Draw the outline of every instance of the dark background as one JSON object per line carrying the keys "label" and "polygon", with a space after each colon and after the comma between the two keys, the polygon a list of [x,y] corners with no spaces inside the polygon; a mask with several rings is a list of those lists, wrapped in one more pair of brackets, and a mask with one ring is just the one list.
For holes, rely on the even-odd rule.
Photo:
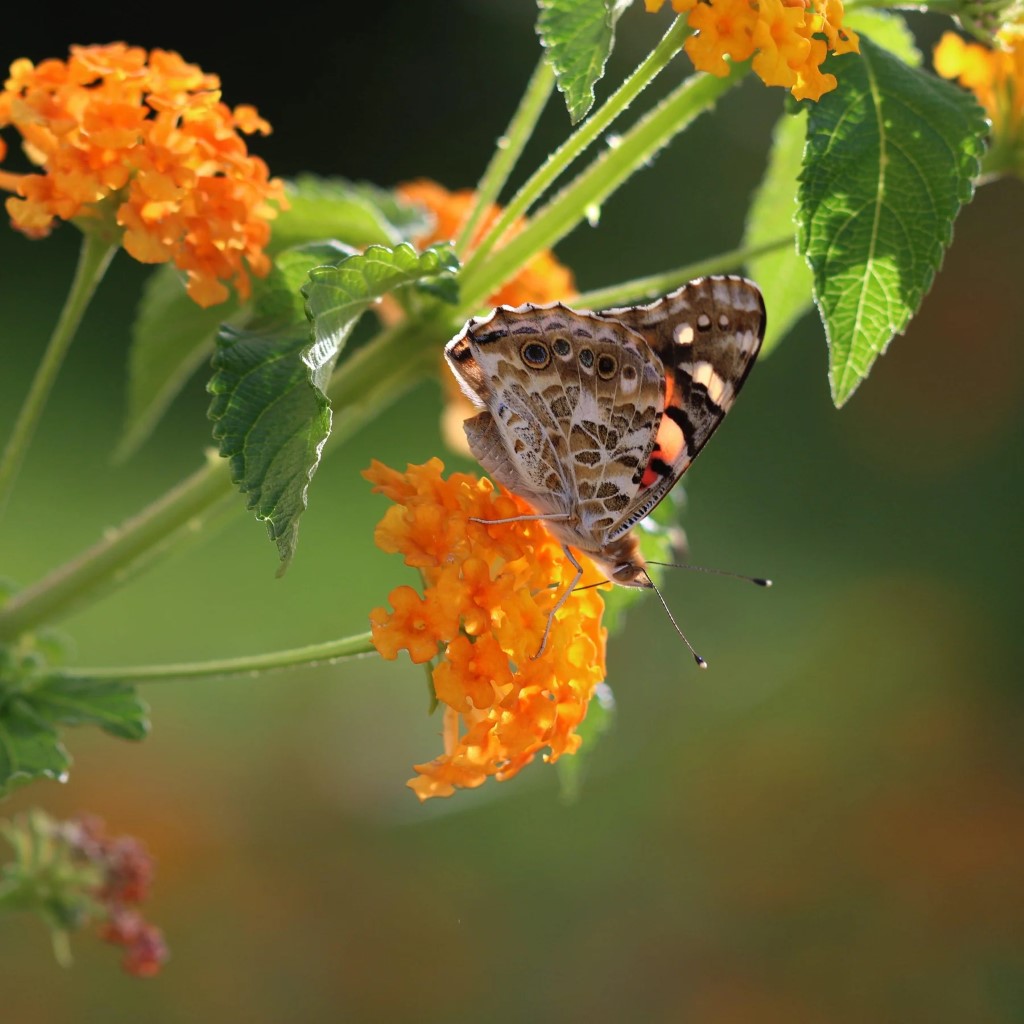
{"label": "dark background", "polygon": [[[731,1022],[1012,1022],[1024,1019],[1024,812],[1021,747],[1020,511],[1024,192],[1018,181],[985,186],[958,220],[955,243],[918,317],[841,414],[829,404],[823,331],[809,316],[753,374],[727,424],[687,479],[686,526],[697,562],[774,576],[767,594],[728,580],[674,575],[665,596],[712,668],[699,675],[655,602],[640,603],[609,647],[609,679],[619,701],[616,728],[595,752],[580,802],[565,806],[553,770],[538,762],[513,781],[421,806],[403,785],[411,766],[440,750],[439,721],[426,716],[421,669],[378,661],[235,681],[150,684],[154,734],[139,746],[84,731],[67,735],[76,762],[68,785],[36,784],[5,804],[6,815],[36,803],[59,815],[87,809],[146,840],[160,864],[150,915],[165,929],[174,956],[161,978],[143,983],[119,974],[116,951],[81,936],[73,970],[58,969],[35,919],[0,919],[0,1018],[4,1023],[556,1020]],[[456,188],[475,184],[539,55],[530,2],[316,6],[272,22],[217,29],[181,14],[161,28],[88,12],[8,32],[0,58],[66,56],[68,44],[117,40],[170,48],[222,77],[228,103],[253,102],[276,130],[253,146],[282,177],[307,171],[392,185],[423,174]],[[368,611],[410,573],[368,540],[385,506],[357,474],[374,456],[398,467],[439,453],[450,467],[468,468],[439,441],[440,391],[433,380],[331,457],[316,478],[295,564],[281,581],[263,527],[244,515],[66,623],[82,666],[194,660],[295,646],[366,630]],[[94,302],[60,379],[0,536],[2,571],[26,584],[72,555],[197,466],[209,437],[202,377],[192,382],[148,445],[127,465],[109,464],[121,423],[128,326],[145,269],[119,255]],[[671,267],[735,246],[782,94],[749,80],[605,205],[598,228],[581,227],[557,249],[584,289]],[[0,233],[0,308],[6,366],[0,377],[0,432],[8,428],[65,295],[78,241],[67,227],[43,243]],[[624,16],[609,82],[622,80],[668,23],[635,10]],[[553,100],[516,181],[567,133],[565,111]],[[933,41],[942,23],[916,20],[923,41]]]}

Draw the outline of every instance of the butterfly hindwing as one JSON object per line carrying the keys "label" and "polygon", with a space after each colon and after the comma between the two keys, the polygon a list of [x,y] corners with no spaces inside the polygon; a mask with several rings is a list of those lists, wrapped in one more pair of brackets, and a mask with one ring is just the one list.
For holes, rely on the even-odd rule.
{"label": "butterfly hindwing", "polygon": [[649,305],[604,310],[600,315],[618,320],[643,337],[662,365],[666,380],[665,410],[641,488],[619,522],[610,531],[611,539],[620,536],[651,511],[671,489],[699,453],[731,407],[756,358],[764,333],[766,318],[762,295],[754,283],[734,275],[700,278]]}

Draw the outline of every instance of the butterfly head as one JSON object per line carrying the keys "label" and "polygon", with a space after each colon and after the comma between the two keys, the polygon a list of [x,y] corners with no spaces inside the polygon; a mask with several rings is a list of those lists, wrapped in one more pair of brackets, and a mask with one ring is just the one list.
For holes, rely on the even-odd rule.
{"label": "butterfly head", "polygon": [[631,587],[640,587],[650,589],[654,586],[652,581],[643,565],[632,561],[628,561],[615,566],[609,574],[609,578],[616,584]]}

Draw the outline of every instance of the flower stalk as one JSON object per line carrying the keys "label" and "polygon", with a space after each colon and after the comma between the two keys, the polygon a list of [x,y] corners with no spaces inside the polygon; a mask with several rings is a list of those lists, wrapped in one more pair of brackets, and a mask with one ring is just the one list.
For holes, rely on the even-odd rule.
{"label": "flower stalk", "polygon": [[790,233],[776,239],[755,245],[741,247],[695,261],[682,267],[599,289],[594,289],[580,294],[574,302],[579,308],[601,309],[647,298],[663,295],[698,277],[730,270],[754,258],[794,245],[794,235]]}
{"label": "flower stalk", "polygon": [[649,160],[698,116],[708,109],[749,71],[749,64],[732,65],[728,75],[720,78],[700,72],[688,78],[571,182],[531,219],[528,226],[481,264],[479,248],[464,268],[460,280],[460,310],[467,315],[475,311],[479,303],[536,252],[552,246],[571,231],[592,209],[597,208],[640,167]]}
{"label": "flower stalk", "polygon": [[531,136],[538,120],[553,90],[555,82],[554,74],[546,60],[542,59],[531,77],[523,97],[504,135],[497,140],[495,151],[476,190],[476,201],[459,234],[456,244],[456,251],[461,254],[466,252],[483,217],[491,204],[495,202]]}
{"label": "flower stalk", "polygon": [[117,245],[92,232],[84,232],[75,273],[64,305],[0,459],[0,516],[2,516],[24,458],[41,418],[54,383],[86,310],[117,249]]}
{"label": "flower stalk", "polygon": [[597,112],[581,125],[542,165],[519,190],[468,259],[464,268],[464,278],[470,279],[515,221],[529,209],[561,175],[629,106],[679,52],[688,33],[685,18],[677,18],[652,52]]}

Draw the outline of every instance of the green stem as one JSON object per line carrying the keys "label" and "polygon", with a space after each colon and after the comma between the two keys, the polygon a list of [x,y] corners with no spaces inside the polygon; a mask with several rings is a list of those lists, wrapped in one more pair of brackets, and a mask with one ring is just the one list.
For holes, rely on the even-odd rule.
{"label": "green stem", "polygon": [[86,309],[118,246],[85,231],[74,277],[65,303],[0,460],[0,516],[5,508],[27,450],[40,419],[49,395],[65,356],[80,324]]}
{"label": "green stem", "polygon": [[794,245],[794,237],[791,233],[768,242],[738,248],[699,260],[676,269],[636,279],[601,289],[596,289],[580,294],[572,303],[580,308],[599,309],[663,295],[697,277],[723,272],[740,266],[755,257]]}
{"label": "green stem", "polygon": [[471,278],[512,224],[527,211],[580,154],[597,139],[671,60],[677,55],[688,33],[685,17],[679,17],[672,24],[660,42],[651,53],[600,109],[571,135],[523,185],[468,259],[463,269],[461,281]]}
{"label": "green stem", "polygon": [[529,139],[554,87],[554,74],[546,60],[542,58],[531,78],[519,106],[505,134],[497,140],[495,151],[477,188],[474,207],[462,228],[456,243],[456,251],[461,254],[467,251],[480,221],[491,204],[495,202]]}
{"label": "green stem", "polygon": [[749,63],[733,65],[728,76],[720,78],[703,73],[692,75],[628,131],[614,147],[608,149],[531,218],[529,225],[495,253],[483,266],[467,264],[460,278],[460,310],[468,315],[476,310],[482,301],[538,252],[553,245],[572,230],[592,208],[596,208],[640,167],[646,163],[677,134],[682,131],[701,113],[708,109],[749,70]]}
{"label": "green stem", "polygon": [[[206,464],[146,508],[105,535],[103,539],[28,588],[15,594],[0,610],[0,641],[11,640],[42,624],[52,622],[121,585],[190,538],[197,536],[211,518],[222,514],[233,505],[240,514],[245,508],[231,481],[228,462],[212,452]],[[419,382],[437,357],[438,346],[427,343],[444,341],[447,328],[436,318],[422,323],[406,322],[386,332],[359,350],[336,376],[329,393],[338,410],[331,436],[332,448],[366,423],[371,412],[379,412]]]}
{"label": "green stem", "polygon": [[367,632],[350,637],[266,654],[186,663],[109,668],[73,668],[58,673],[62,678],[77,680],[126,681],[136,683],[176,679],[220,677],[255,673],[300,666],[311,666],[376,653],[372,643],[371,634]]}

